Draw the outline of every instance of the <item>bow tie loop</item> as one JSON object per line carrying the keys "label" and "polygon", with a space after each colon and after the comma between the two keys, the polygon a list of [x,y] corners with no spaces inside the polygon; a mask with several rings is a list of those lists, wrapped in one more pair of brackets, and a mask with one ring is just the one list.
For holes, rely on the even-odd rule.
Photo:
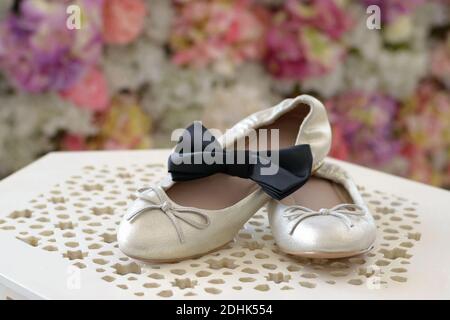
{"label": "bow tie loop", "polygon": [[[252,180],[260,186],[262,190],[275,199],[280,200],[296,191],[310,178],[312,166],[312,153],[309,145],[297,145],[286,149],[263,151],[264,152],[245,150],[225,150],[210,133],[205,127],[201,126],[201,130],[195,129],[196,123],[186,129],[173,154],[169,157],[168,170],[171,174],[173,181],[186,181],[206,177],[218,173],[223,173],[229,175]],[[203,141],[195,143],[194,139],[200,135],[195,132],[201,132],[200,138],[212,136],[207,142]],[[205,158],[220,160],[212,163],[204,160]],[[196,150],[189,149],[196,146]],[[201,150],[197,147],[201,146]]]}
{"label": "bow tie loop", "polygon": [[[209,216],[194,208],[180,208],[171,204],[169,201],[163,201],[157,189],[152,187],[138,190],[137,195],[138,198],[146,203],[144,206],[129,215],[126,219],[131,222],[136,219],[139,215],[152,210],[159,210],[167,216],[173,225],[177,233],[180,242],[184,244],[185,240],[184,233],[179,223],[179,220],[183,221],[186,223],[199,230],[207,228],[210,224]],[[148,195],[147,191],[153,191],[159,200],[156,201]],[[189,217],[188,215],[192,215],[200,217],[202,221],[198,221]]]}
{"label": "bow tie loop", "polygon": [[315,211],[309,208],[301,206],[290,206],[283,211],[285,212],[284,217],[291,221],[295,221],[295,223],[291,229],[289,234],[292,235],[300,223],[306,219],[316,216],[332,216],[336,217],[340,219],[350,228],[354,226],[350,216],[364,216],[366,211],[365,207],[355,204],[340,204],[330,209],[326,208],[323,208],[317,211]]}

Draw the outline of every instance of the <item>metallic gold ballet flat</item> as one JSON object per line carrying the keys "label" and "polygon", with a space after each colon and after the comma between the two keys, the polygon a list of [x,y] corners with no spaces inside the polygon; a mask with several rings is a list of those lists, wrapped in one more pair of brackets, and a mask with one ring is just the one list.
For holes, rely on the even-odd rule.
{"label": "metallic gold ballet flat", "polygon": [[[241,121],[216,140],[225,153],[227,149],[243,140],[248,148],[245,152],[247,156],[259,156],[260,149],[253,150],[251,140],[255,137],[250,134],[252,130],[279,129],[279,143],[276,147],[280,149],[279,172],[271,179],[258,174],[255,166],[233,166],[213,165],[206,167],[178,166],[169,160],[169,175],[159,184],[139,190],[135,202],[130,206],[119,227],[118,240],[120,250],[130,257],[147,262],[172,262],[199,256],[216,250],[233,240],[236,234],[254,213],[269,201],[271,197],[280,199],[290,194],[302,186],[310,177],[312,169],[317,169],[330,149],[331,141],[331,131],[324,105],[311,96],[303,95],[293,99],[288,99],[273,107],[254,114]],[[174,151],[173,155],[182,158],[192,154],[179,154]],[[274,144],[267,147],[273,150]]]}
{"label": "metallic gold ballet flat", "polygon": [[325,162],[302,188],[279,202],[271,201],[268,205],[269,220],[273,235],[278,247],[286,253],[298,256],[317,258],[340,258],[352,256],[364,253],[372,249],[376,236],[376,226],[373,218],[353,181],[345,171],[337,165]]}

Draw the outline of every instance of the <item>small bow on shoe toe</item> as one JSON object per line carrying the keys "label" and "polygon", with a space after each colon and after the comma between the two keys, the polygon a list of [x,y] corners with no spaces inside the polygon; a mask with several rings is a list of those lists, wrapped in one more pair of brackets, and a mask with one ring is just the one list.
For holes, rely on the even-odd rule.
{"label": "small bow on shoe toe", "polygon": [[[173,206],[170,202],[162,200],[155,188],[147,188],[138,190],[137,195],[139,199],[144,201],[147,204],[126,217],[127,221],[132,221],[145,212],[153,210],[159,210],[165,214],[170,220],[176,230],[178,236],[181,243],[185,243],[185,237],[178,220],[184,221],[186,223],[199,230],[204,229],[210,225],[210,220],[208,216],[194,208],[180,207]],[[146,192],[151,190],[154,191],[158,198],[159,203],[156,203]],[[186,216],[185,213],[196,215],[202,218],[204,222],[199,222]]]}
{"label": "small bow on shoe toe", "polygon": [[289,234],[292,235],[300,223],[304,220],[313,216],[328,215],[334,216],[344,221],[349,228],[353,227],[353,223],[349,216],[364,216],[366,210],[362,206],[354,204],[341,204],[329,209],[324,208],[317,211],[301,206],[291,206],[284,210],[285,214],[284,217],[288,218],[289,221],[296,221]]}

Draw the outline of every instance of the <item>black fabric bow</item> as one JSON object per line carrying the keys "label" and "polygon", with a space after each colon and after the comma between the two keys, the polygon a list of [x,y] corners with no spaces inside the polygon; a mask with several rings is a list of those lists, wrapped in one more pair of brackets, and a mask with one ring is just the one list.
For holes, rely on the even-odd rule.
{"label": "black fabric bow", "polygon": [[[194,123],[185,130],[168,162],[168,170],[171,174],[173,181],[187,181],[206,177],[218,173],[224,173],[229,175],[252,180],[258,184],[265,192],[275,199],[280,200],[291,194],[304,185],[311,175],[312,163],[312,153],[309,145],[298,145],[288,148],[278,150],[278,160],[275,164],[272,158],[273,151],[260,151],[238,150],[228,151],[222,148],[213,135],[203,126],[199,123]],[[273,174],[267,174],[268,168],[272,168]],[[201,128],[200,132],[195,132],[195,126]],[[206,162],[205,157],[209,158]]]}

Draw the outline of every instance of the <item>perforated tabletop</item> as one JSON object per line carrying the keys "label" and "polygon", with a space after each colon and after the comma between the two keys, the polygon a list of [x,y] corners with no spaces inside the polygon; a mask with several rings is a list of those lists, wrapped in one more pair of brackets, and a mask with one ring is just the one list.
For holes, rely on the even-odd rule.
{"label": "perforated tabletop", "polygon": [[137,188],[156,182],[164,176],[168,150],[145,151],[66,153],[51,153],[0,183],[0,293],[4,298],[83,299],[121,299],[218,298],[222,299],[383,298],[450,298],[450,253],[447,248],[450,241],[450,192],[334,160],[345,167],[355,179],[377,222],[378,236],[375,249],[368,254],[351,258],[334,260],[296,258],[280,252],[274,242],[268,223],[265,208],[261,209],[238,234],[234,243],[221,250],[202,257],[171,264],[146,265],[128,258],[117,249],[116,229]]}

